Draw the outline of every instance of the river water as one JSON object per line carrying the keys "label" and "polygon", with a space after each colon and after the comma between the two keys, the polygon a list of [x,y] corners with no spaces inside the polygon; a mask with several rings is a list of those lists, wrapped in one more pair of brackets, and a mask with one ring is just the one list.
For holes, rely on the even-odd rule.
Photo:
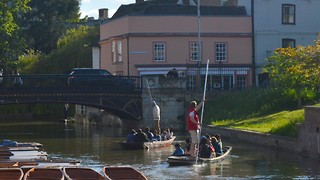
{"label": "river water", "polygon": [[[112,128],[90,127],[73,124],[67,124],[56,122],[24,122],[19,121],[1,122],[0,124],[0,138],[14,140],[21,142],[38,142],[44,144],[43,148],[48,154],[49,158],[56,159],[81,160],[81,166],[91,167],[99,172],[101,172],[103,166],[131,166],[137,169],[143,173],[150,179],[253,179],[320,179],[320,168],[319,161],[294,154],[262,147],[229,139],[223,139],[223,144],[233,146],[232,156],[220,163],[190,166],[170,167],[166,161],[167,157],[174,151],[174,146],[153,150],[123,150],[119,144],[127,134],[121,128]],[[189,134],[177,134],[177,141],[183,142],[185,137]]]}

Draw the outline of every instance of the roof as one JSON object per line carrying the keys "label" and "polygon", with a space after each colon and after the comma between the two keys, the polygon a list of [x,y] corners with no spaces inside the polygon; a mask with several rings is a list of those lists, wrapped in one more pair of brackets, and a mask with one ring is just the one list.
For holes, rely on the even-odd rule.
{"label": "roof", "polygon": [[[111,19],[119,18],[125,16],[131,16],[154,15],[197,15],[197,6],[185,5],[181,5],[177,4],[178,0],[153,0],[151,1],[145,1],[140,3],[136,3],[127,5],[121,5]],[[200,6],[200,12],[201,16],[245,16],[247,15],[245,7],[241,6]]]}

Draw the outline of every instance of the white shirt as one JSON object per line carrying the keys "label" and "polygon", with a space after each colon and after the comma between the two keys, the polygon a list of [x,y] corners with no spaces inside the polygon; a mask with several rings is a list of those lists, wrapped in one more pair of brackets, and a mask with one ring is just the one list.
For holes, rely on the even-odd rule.
{"label": "white shirt", "polygon": [[156,120],[160,120],[160,109],[158,105],[154,105],[153,110],[153,119]]}

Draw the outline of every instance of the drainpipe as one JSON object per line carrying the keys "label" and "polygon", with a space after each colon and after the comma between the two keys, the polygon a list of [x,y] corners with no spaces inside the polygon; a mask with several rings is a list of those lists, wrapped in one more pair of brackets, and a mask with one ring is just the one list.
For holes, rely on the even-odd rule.
{"label": "drainpipe", "polygon": [[254,0],[251,0],[251,15],[252,19],[251,17],[252,23],[252,82],[253,86],[256,86],[256,69],[255,52],[255,36],[254,19],[255,19],[254,16]]}
{"label": "drainpipe", "polygon": [[129,63],[130,56],[129,58],[130,54],[129,51],[130,53],[129,48],[129,36],[127,36],[127,76],[130,76],[130,66],[129,68],[130,62]]}

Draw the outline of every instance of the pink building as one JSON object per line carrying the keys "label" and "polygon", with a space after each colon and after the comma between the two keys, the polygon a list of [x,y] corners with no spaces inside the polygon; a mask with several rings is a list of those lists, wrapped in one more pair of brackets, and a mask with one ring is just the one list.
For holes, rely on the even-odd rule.
{"label": "pink building", "polygon": [[253,64],[252,59],[252,34],[251,17],[247,15],[246,11],[244,7],[231,6],[201,6],[200,10],[201,14],[200,22],[201,62],[199,64],[198,27],[197,7],[193,1],[169,0],[155,0],[151,1],[137,1],[137,3],[121,6],[109,21],[100,26],[100,42],[101,50],[100,67],[118,75],[124,75],[137,76],[153,74],[166,75],[171,69],[175,68],[178,72],[180,77],[186,77],[188,81],[188,88],[192,89],[197,87],[197,79],[198,74],[204,76],[207,59],[210,63],[208,82],[208,88],[212,90],[217,89],[221,90],[244,89],[251,85]]}

